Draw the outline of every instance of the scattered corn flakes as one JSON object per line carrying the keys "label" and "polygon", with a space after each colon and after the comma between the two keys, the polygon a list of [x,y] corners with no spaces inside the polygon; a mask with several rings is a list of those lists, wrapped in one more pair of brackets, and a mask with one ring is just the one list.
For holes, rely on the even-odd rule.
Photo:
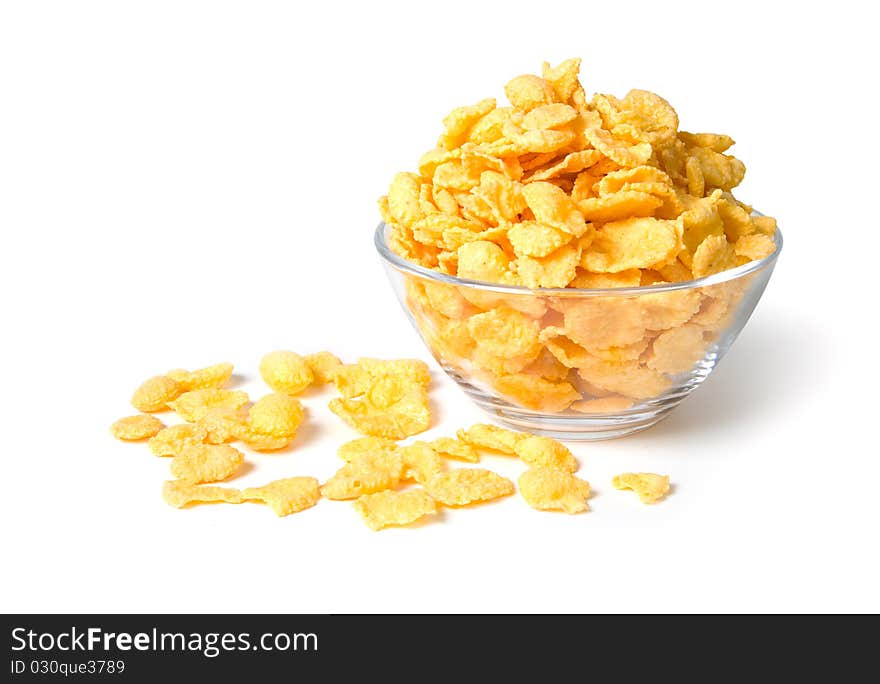
{"label": "scattered corn flakes", "polygon": [[666,496],[670,488],[669,477],[651,473],[624,473],[614,477],[612,483],[615,488],[621,490],[631,490],[637,493],[641,502],[647,504],[655,503]]}
{"label": "scattered corn flakes", "polygon": [[138,441],[154,437],[157,434],[165,427],[161,420],[151,415],[140,414],[137,415],[125,417],[114,422],[111,427],[111,433],[118,439],[125,441]]}
{"label": "scattered corn flakes", "polygon": [[531,468],[521,475],[518,481],[520,492],[523,497],[530,506],[538,510],[559,510],[570,514],[574,514],[590,510],[586,502],[590,495],[590,486],[587,482],[576,477],[567,471],[541,466]]}
{"label": "scattered corn flakes", "polygon": [[425,484],[425,489],[435,501],[447,506],[462,506],[474,503],[483,502],[513,494],[515,490],[513,483],[508,479],[491,471],[480,469],[455,469],[444,473],[437,474]]}
{"label": "scattered corn flakes", "polygon": [[312,477],[293,477],[273,481],[263,486],[246,488],[240,494],[242,500],[259,501],[267,504],[280,517],[286,516],[314,506],[320,498],[320,490],[318,481]]}
{"label": "scattered corn flakes", "polygon": [[190,444],[174,457],[171,463],[171,473],[176,478],[194,484],[225,480],[239,470],[244,460],[243,454],[232,446],[224,445]]}
{"label": "scattered corn flakes", "polygon": [[353,506],[372,530],[377,531],[390,526],[401,526],[410,524],[430,515],[436,514],[437,510],[436,502],[422,489],[419,488],[401,492],[393,491],[384,491],[361,496],[354,502]]}

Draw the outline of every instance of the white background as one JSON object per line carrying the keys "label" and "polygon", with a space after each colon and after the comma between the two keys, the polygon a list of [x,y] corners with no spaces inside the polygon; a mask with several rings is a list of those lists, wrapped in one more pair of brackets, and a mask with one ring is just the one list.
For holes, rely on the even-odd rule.
{"label": "white background", "polygon": [[[176,2],[7,2],[0,8],[0,191],[3,425],[1,610],[15,611],[878,611],[877,297],[877,38],[862,2],[779,4],[648,3],[570,2],[354,3]],[[323,501],[311,510],[279,520],[264,506],[204,506],[174,511],[159,498],[169,461],[109,437],[108,424],[131,411],[127,398],[143,378],[170,369],[234,360],[244,388],[261,393],[255,369],[262,353],[278,348],[386,357],[429,356],[397,306],[371,245],[377,199],[396,170],[412,167],[440,132],[440,120],[451,107],[501,93],[507,79],[580,54],[585,88],[623,95],[631,86],[656,90],[678,107],[684,129],[729,132],[749,170],[738,196],[779,219],[787,243],[773,279],[750,324],[716,373],[662,425],[625,440],[572,446],[596,492],[587,515],[535,513],[517,497],[471,510],[447,512],[440,523],[373,534],[346,503]],[[309,421],[288,453],[253,456],[242,485],[300,473],[326,478],[339,466],[335,447],[355,435],[326,409],[329,391],[306,395]],[[670,473],[676,489],[667,501],[651,508],[610,487],[610,477],[627,469]],[[430,436],[448,434],[483,417],[433,364],[439,411]],[[490,459],[487,466],[516,477],[516,463]]]}

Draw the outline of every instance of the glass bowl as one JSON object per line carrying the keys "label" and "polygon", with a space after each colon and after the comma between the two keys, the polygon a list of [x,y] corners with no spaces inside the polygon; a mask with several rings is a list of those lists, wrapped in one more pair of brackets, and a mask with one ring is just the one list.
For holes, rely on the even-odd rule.
{"label": "glass bowl", "polygon": [[535,289],[467,280],[422,267],[392,253],[387,244],[387,226],[380,222],[373,239],[398,300],[437,362],[476,404],[509,427],[568,440],[597,440],[622,436],[648,428],[666,416],[708,377],[744,327],[766,287],[782,247],[781,231],[775,231],[776,251],[766,258],[696,280],[639,287],[604,289],[549,288]]}

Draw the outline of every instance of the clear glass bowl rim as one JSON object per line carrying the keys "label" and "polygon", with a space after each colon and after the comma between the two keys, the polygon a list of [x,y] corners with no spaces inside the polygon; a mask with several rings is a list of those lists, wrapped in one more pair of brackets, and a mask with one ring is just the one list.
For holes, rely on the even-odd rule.
{"label": "clear glass bowl rim", "polygon": [[519,295],[576,297],[641,295],[703,287],[731,281],[773,266],[783,247],[783,239],[781,231],[777,228],[774,234],[776,248],[772,254],[762,259],[750,262],[738,267],[693,280],[645,286],[608,288],[530,288],[522,286],[500,284],[461,278],[423,267],[394,254],[387,245],[386,234],[387,225],[381,220],[374,234],[374,244],[382,260],[400,271],[423,278],[456,286],[465,286],[490,292]]}

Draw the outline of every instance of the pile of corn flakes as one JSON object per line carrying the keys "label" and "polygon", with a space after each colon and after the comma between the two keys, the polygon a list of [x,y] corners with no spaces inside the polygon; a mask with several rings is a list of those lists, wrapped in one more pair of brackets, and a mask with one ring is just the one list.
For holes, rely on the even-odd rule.
{"label": "pile of corn flakes", "polygon": [[440,362],[485,383],[517,405],[544,412],[613,413],[663,393],[672,383],[671,376],[691,370],[730,322],[749,283],[747,278],[702,287],[618,296],[541,295],[540,288],[628,288],[690,281],[763,258],[775,252],[775,219],[756,214],[730,192],[744,178],[744,163],[725,153],[734,143],[727,135],[679,131],[677,113],[666,100],[648,91],[633,90],[621,99],[599,93],[588,99],[578,79],[580,59],[569,60],[554,68],[544,63],[542,76],[524,75],[512,79],[504,89],[511,106],[498,106],[493,98],[453,110],[443,121],[445,128],[436,147],[421,157],[417,173],[398,173],[380,203],[390,250],[417,265],[464,279],[533,289],[523,294],[499,292],[407,275],[407,303],[424,338]]}
{"label": "pile of corn flakes", "polygon": [[[477,464],[485,453],[518,458],[527,468],[518,481],[521,496],[535,509],[578,513],[588,510],[589,483],[574,475],[580,466],[568,448],[557,440],[478,423],[454,436],[400,445],[399,440],[424,431],[431,425],[427,394],[431,376],[425,363],[411,359],[386,361],[367,357],[347,365],[328,352],[303,357],[290,351],[276,351],[262,358],[260,373],[272,392],[252,403],[245,392],[224,388],[232,374],[232,364],[219,364],[192,372],[176,370],[149,379],[136,389],[131,403],[143,413],[119,419],[111,427],[112,434],[123,441],[147,441],[154,455],[170,458],[171,479],[163,483],[162,496],[169,505],[179,508],[200,503],[263,503],[281,517],[313,507],[320,499],[355,501],[353,506],[372,530],[410,524],[436,514],[440,508],[470,506],[512,495],[517,489],[512,481],[492,471],[473,467],[448,467],[451,460]],[[337,454],[345,463],[323,484],[311,476],[294,476],[243,489],[217,485],[240,474],[246,455],[229,443],[239,440],[256,452],[289,447],[306,416],[301,402],[295,396],[314,384],[333,383],[342,396],[329,402],[331,410],[365,435],[339,446]],[[636,490],[643,503],[655,503],[669,490],[669,478],[647,473],[626,473],[615,478],[614,487]],[[186,422],[167,426],[152,413],[172,410]]]}

